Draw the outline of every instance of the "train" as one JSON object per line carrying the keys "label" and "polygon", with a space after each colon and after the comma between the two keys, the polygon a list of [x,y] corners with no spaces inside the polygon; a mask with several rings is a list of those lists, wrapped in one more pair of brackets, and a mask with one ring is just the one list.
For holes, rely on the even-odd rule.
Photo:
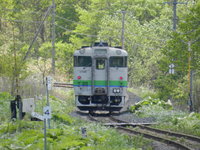
{"label": "train", "polygon": [[125,50],[120,47],[114,47],[108,46],[108,43],[102,42],[97,42],[90,46],[82,46],[79,50],[75,50],[74,55],[74,77],[73,82],[75,97],[75,103],[77,108],[82,111],[87,111],[92,112],[97,111],[107,111],[111,112],[116,111],[120,111],[124,107],[127,97],[127,86],[128,82],[127,81],[128,77],[127,72],[128,72],[127,61],[128,54]]}

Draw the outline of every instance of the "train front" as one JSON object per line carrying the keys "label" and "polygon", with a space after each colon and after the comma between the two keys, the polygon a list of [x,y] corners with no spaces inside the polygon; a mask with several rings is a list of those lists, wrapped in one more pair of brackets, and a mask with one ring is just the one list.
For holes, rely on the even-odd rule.
{"label": "train front", "polygon": [[123,107],[125,103],[127,84],[127,51],[117,48],[110,47],[106,46],[96,46],[92,47],[83,48],[74,52],[74,86],[76,105],[80,110],[86,110],[91,111],[96,110],[119,111]]}

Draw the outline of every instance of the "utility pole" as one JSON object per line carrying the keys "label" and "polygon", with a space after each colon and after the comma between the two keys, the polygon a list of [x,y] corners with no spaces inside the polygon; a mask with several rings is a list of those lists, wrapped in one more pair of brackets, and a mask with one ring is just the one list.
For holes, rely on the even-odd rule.
{"label": "utility pole", "polygon": [[192,81],[192,76],[191,63],[192,59],[191,54],[191,41],[188,41],[187,45],[188,43],[188,79],[189,83],[188,81],[189,95],[189,111],[192,112],[193,110],[193,99],[192,86],[193,88]]}
{"label": "utility pole", "polygon": [[176,31],[177,17],[176,12],[177,4],[177,0],[174,0],[173,5],[173,30]]}
{"label": "utility pole", "polygon": [[122,49],[126,48],[125,47],[124,45],[125,39],[124,35],[125,27],[124,29],[125,17],[126,11],[121,11],[122,13],[122,32],[121,37]]}
{"label": "utility pole", "polygon": [[191,54],[192,52],[191,45],[200,40],[200,37],[199,37],[194,40],[190,40],[187,42],[186,42],[182,40],[181,41],[186,44],[188,45],[188,82],[189,98],[188,104],[189,106],[189,111],[192,112],[194,110],[193,107],[194,109],[193,104],[193,86],[192,82],[193,78],[193,72],[191,68],[192,57]]}
{"label": "utility pole", "polygon": [[176,31],[177,19],[177,13],[176,12],[177,8],[177,4],[186,4],[188,3],[181,2],[177,2],[177,0],[172,1],[174,2],[164,2],[164,4],[169,4],[173,3],[173,30]]}
{"label": "utility pole", "polygon": [[52,74],[55,74],[55,2],[56,1],[52,0],[52,8],[53,6],[52,11]]}

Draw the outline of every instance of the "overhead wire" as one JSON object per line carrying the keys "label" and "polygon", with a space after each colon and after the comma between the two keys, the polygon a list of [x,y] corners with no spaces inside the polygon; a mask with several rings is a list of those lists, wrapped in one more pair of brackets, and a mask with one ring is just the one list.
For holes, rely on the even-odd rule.
{"label": "overhead wire", "polygon": [[[23,11],[25,10],[13,9],[3,8],[2,10],[6,11],[19,12]],[[36,11],[30,11],[25,13],[30,14],[40,14],[38,13],[42,14],[44,13],[39,11],[43,9],[41,7],[38,11],[37,9],[37,13]]]}
{"label": "overhead wire", "polygon": [[[18,20],[14,19],[16,20],[3,18],[0,17],[0,19],[11,22],[23,22],[27,23],[25,22],[30,23],[41,23],[43,21],[38,21],[24,20]],[[44,21],[47,22],[49,21]]]}
{"label": "overhead wire", "polygon": [[81,35],[85,35],[89,37],[99,37],[96,35],[91,35],[83,33],[75,32],[72,30],[70,30],[66,28],[56,24],[54,25],[62,29],[72,33]]}
{"label": "overhead wire", "polygon": [[[90,26],[79,22],[68,19],[65,18],[57,15],[55,16],[66,21],[72,22],[76,24],[82,25],[90,28],[102,30],[102,29],[101,27],[97,27],[97,25],[95,26]],[[144,38],[153,40],[166,41],[166,39],[157,39],[148,37],[144,37]],[[115,29],[113,28],[104,27],[103,29],[106,30],[108,30],[109,31]],[[126,29],[125,32],[127,32],[133,35],[137,36],[141,36],[142,35],[132,33],[127,31]],[[121,31],[121,28],[116,28],[116,29]]]}
{"label": "overhead wire", "polygon": [[57,17],[66,21],[72,22],[76,24],[82,25],[88,27],[96,29],[101,29],[98,27],[90,26],[79,22],[68,19],[57,15],[54,15]]}
{"label": "overhead wire", "polygon": [[[84,35],[90,37],[109,38],[118,38],[114,36],[103,36],[93,35],[77,32],[72,31],[74,30],[70,30],[66,28],[59,25],[55,24],[56,26],[69,32],[80,35]],[[43,21],[37,21],[23,20],[19,20],[5,19],[0,17],[0,19],[5,20],[7,20],[13,22],[20,22],[35,23],[40,23]],[[140,36],[142,35],[131,33],[132,32],[127,32],[130,34],[136,36]],[[144,38],[154,40],[159,40],[157,39],[151,38],[144,36],[146,37],[142,37]],[[134,43],[137,45],[141,47],[145,47],[146,48],[145,46],[137,43]],[[165,42],[166,40],[159,39],[160,41],[164,41]],[[151,50],[155,48],[149,48],[147,49],[151,49]],[[76,23],[79,23],[77,22],[73,21]],[[47,22],[46,20],[45,22]]]}
{"label": "overhead wire", "polygon": [[74,32],[74,31],[66,28],[62,26],[56,24],[54,25],[62,29],[75,34],[88,36],[89,37],[95,37],[99,38],[97,37],[102,38],[115,38],[117,37],[111,36],[106,36],[94,35],[77,32]]}
{"label": "overhead wire", "polygon": [[[109,38],[113,37],[111,38],[115,38],[117,37],[111,36],[104,36],[92,35],[83,33],[75,32],[72,30],[70,30],[66,28],[56,24],[56,26],[67,31],[75,34],[84,35],[90,37],[100,37]],[[66,21],[69,21],[77,24],[86,26],[92,28],[97,29],[101,29],[103,28],[97,27],[86,25],[82,23],[78,22],[68,19],[61,17],[57,15],[55,16]],[[34,23],[41,23],[41,21],[37,21],[21,20],[17,20],[5,19],[3,20],[7,20],[17,22],[26,22],[31,23],[29,22]],[[167,40],[158,39],[147,37],[146,36],[143,38],[154,40],[165,41]],[[130,34],[136,36],[141,36],[141,35],[128,32]],[[105,28],[104,29],[110,30],[112,29],[113,31],[113,28]],[[141,46],[141,44],[136,44],[139,46]],[[3,19],[2,17],[1,19]]]}
{"label": "overhead wire", "polygon": [[[83,33],[75,32],[72,30],[70,30],[64,27],[57,25],[56,26],[58,27],[69,32],[80,35],[84,35],[90,37],[94,37],[98,38],[99,37],[100,39],[100,36],[96,35],[92,35]],[[153,50],[157,49],[155,48],[151,47],[153,48],[147,47],[144,45],[138,43],[134,43],[136,45],[140,47],[141,47],[148,49]],[[111,38],[112,37],[117,38],[113,36],[103,36],[101,37],[107,38]],[[129,40],[128,39],[129,43],[131,42],[132,44],[133,42]],[[158,47],[161,48],[163,47]]]}
{"label": "overhead wire", "polygon": [[[75,21],[69,19],[56,15],[55,16],[66,21],[72,22],[76,24],[82,25],[90,28],[96,29],[100,29],[100,30],[103,28],[99,27],[97,26],[99,25],[92,26],[88,25]],[[104,29],[108,30],[112,30],[114,28],[104,27]]]}

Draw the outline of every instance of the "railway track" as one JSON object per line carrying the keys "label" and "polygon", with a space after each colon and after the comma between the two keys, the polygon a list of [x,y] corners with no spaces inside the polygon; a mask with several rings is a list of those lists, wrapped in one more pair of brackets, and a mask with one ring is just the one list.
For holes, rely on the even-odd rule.
{"label": "railway track", "polygon": [[170,131],[162,130],[150,127],[147,125],[152,125],[152,123],[131,123],[120,120],[115,118],[111,116],[102,119],[102,117],[95,117],[90,115],[88,116],[89,120],[102,123],[103,125],[108,126],[114,127],[118,130],[130,135],[141,135],[146,138],[161,142],[174,147],[181,150],[200,150],[200,138],[198,137],[184,134],[172,132]]}

